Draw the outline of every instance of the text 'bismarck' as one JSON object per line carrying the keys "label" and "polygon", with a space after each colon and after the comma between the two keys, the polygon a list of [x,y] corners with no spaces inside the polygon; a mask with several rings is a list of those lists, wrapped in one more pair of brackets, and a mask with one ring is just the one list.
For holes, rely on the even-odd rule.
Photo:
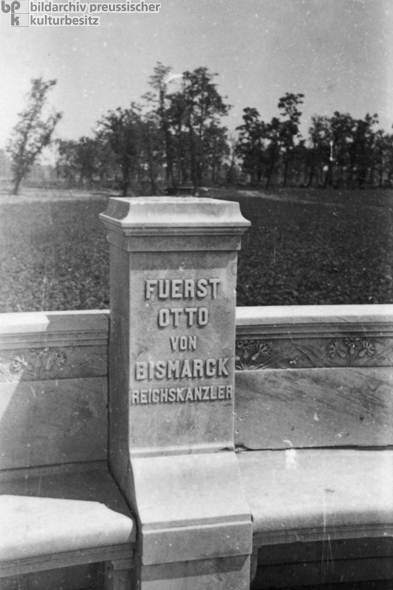
{"label": "text 'bismarck'", "polygon": [[230,358],[226,358],[212,359],[211,358],[204,360],[200,359],[172,360],[165,361],[161,360],[155,362],[151,361],[140,362],[136,362],[135,369],[135,377],[137,381],[168,379],[198,379],[218,377],[228,377],[229,375],[227,364]]}

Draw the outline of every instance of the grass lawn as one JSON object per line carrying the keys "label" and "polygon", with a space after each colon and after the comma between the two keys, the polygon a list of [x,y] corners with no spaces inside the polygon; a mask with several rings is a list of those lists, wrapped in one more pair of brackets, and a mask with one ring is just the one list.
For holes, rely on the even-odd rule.
{"label": "grass lawn", "polygon": [[[382,303],[393,303],[393,225],[392,221],[393,193],[389,191],[330,191],[302,190],[272,191],[262,198],[253,191],[219,191],[212,192],[215,197],[239,200],[243,214],[253,224],[244,237],[239,258],[238,291],[238,305],[260,305]],[[101,197],[68,201],[48,200],[41,202],[0,203],[0,259],[2,280],[0,284],[0,312],[44,310],[93,309],[109,307],[108,283],[109,275],[109,251],[104,228],[97,215],[106,208],[107,199]]]}

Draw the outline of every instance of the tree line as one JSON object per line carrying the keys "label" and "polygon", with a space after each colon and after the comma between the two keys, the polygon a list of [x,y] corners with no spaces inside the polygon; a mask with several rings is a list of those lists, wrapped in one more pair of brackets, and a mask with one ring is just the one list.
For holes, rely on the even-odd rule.
{"label": "tree line", "polygon": [[175,76],[171,68],[158,63],[148,81],[149,90],[138,103],[132,102],[128,108],[119,107],[103,116],[96,124],[92,137],[82,137],[77,140],[52,139],[54,130],[62,114],[55,112],[45,118],[44,112],[49,92],[57,81],[33,80],[26,109],[22,112],[7,147],[12,161],[15,193],[44,148],[51,144],[55,151],[55,168],[58,181],[70,187],[96,185],[120,189],[122,194],[158,194],[165,188],[175,192],[179,187],[190,186],[195,191],[202,186],[233,184],[251,184],[266,188],[281,186],[361,188],[391,186],[393,172],[393,136],[378,128],[378,116],[368,114],[362,119],[356,119],[346,113],[335,112],[332,117],[313,115],[307,138],[301,136],[300,129],[304,94],[287,93],[279,99],[277,106],[278,114],[268,122],[262,120],[256,108],[246,107],[243,111],[243,123],[230,135],[223,121],[231,108],[217,88],[216,75],[203,66]]}
{"label": "tree line", "polygon": [[268,188],[273,185],[328,188],[332,187],[359,188],[391,186],[393,173],[393,136],[378,128],[378,114],[368,114],[362,119],[356,119],[347,113],[334,112],[332,117],[316,115],[312,117],[307,140],[300,135],[300,108],[303,103],[304,94],[286,93],[278,102],[279,117],[274,117],[268,124],[261,120],[258,111],[254,108],[244,108],[243,124],[238,127],[239,135],[236,145],[236,152],[242,164],[242,169],[248,173],[252,182]]}

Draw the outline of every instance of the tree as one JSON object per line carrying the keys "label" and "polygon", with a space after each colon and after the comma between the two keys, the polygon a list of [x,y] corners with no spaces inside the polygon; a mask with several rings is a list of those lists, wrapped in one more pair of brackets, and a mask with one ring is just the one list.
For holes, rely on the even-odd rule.
{"label": "tree", "polygon": [[279,99],[278,107],[281,117],[285,117],[280,126],[280,138],[283,151],[284,166],[283,179],[283,186],[286,187],[288,175],[289,167],[291,163],[293,155],[293,151],[295,146],[294,139],[299,137],[299,126],[301,113],[298,109],[299,105],[303,104],[304,94],[299,93],[295,94],[287,92],[284,96]]}
{"label": "tree", "polygon": [[378,174],[378,186],[383,188],[386,172],[389,179],[391,175],[390,169],[392,164],[391,151],[392,153],[392,136],[385,133],[383,130],[379,129],[375,134],[375,142],[373,155],[374,157],[374,165]]}
{"label": "tree", "polygon": [[206,130],[204,141],[204,163],[205,167],[204,172],[207,177],[208,174],[213,185],[219,182],[223,165],[227,163],[230,157],[230,149],[228,143],[227,130],[222,127],[217,127],[213,122]]}
{"label": "tree", "polygon": [[11,154],[13,177],[13,194],[17,194],[22,180],[24,179],[41,153],[44,148],[50,144],[53,132],[62,115],[59,111],[49,115],[45,120],[43,117],[44,108],[47,102],[48,93],[52,87],[56,85],[56,80],[45,81],[41,78],[32,80],[32,88],[27,98],[28,102],[26,109],[19,114],[19,121],[15,127],[7,146],[7,151]]}
{"label": "tree", "polygon": [[77,140],[64,140],[60,139],[56,140],[56,170],[58,179],[63,178],[68,186],[89,184],[87,185],[91,185],[99,178],[101,183],[109,180],[113,180],[116,176],[116,168],[115,155],[107,141],[102,141],[99,137],[91,138],[83,136]]}
{"label": "tree", "polygon": [[77,159],[80,169],[80,176],[79,181],[81,184],[85,181],[90,184],[92,184],[95,172],[98,170],[97,143],[94,139],[84,136],[79,139],[77,146]]}
{"label": "tree", "polygon": [[323,178],[324,170],[328,170],[332,162],[332,151],[331,149],[332,135],[330,123],[330,119],[325,116],[314,115],[311,119],[312,123],[309,129],[310,152],[309,171],[309,175],[307,185],[308,187],[312,186],[313,181],[316,176],[318,186],[323,184]]}
{"label": "tree", "polygon": [[356,121],[347,113],[341,113],[336,110],[330,120],[331,138],[331,154],[329,160],[328,168],[324,183],[324,188],[331,186],[337,187],[343,185],[349,178],[345,176],[348,171],[352,173],[355,167],[353,155],[355,153],[353,149],[354,135],[356,125]]}
{"label": "tree", "polygon": [[373,116],[366,114],[365,118],[356,121],[353,136],[353,140],[350,160],[351,162],[351,180],[360,188],[364,188],[367,182],[372,185],[374,180],[374,176],[376,149],[376,144],[377,136],[373,129],[378,122],[378,117],[375,113]]}
{"label": "tree", "polygon": [[172,68],[164,65],[159,61],[155,67],[153,75],[149,79],[149,84],[153,90],[144,95],[143,97],[152,108],[148,115],[150,121],[150,125],[149,129],[151,130],[151,122],[156,118],[157,124],[160,134],[156,134],[156,145],[161,138],[163,146],[163,151],[165,152],[166,174],[167,183],[171,182],[173,187],[176,187],[176,179],[174,171],[174,152],[173,137],[171,131],[169,117],[169,107],[167,90],[168,85],[171,81],[171,74]]}
{"label": "tree", "polygon": [[[153,171],[150,145],[154,145],[154,160],[165,160],[167,184],[171,183],[174,188],[191,180],[195,190],[208,178],[214,182],[218,180],[223,163],[229,152],[225,128],[220,123],[220,117],[225,116],[230,108],[224,101],[217,90],[214,80],[215,74],[211,74],[205,67],[198,68],[191,72],[187,71],[182,74],[173,74],[171,68],[158,63],[148,82],[152,90],[143,96],[151,109],[144,121],[149,123],[147,138],[147,156],[148,170]],[[150,185],[156,185],[153,177],[150,173]]]}
{"label": "tree", "polygon": [[264,122],[260,120],[259,112],[254,108],[247,107],[243,111],[243,125],[236,127],[240,133],[236,149],[236,153],[242,158],[243,168],[244,171],[250,173],[252,181],[261,182],[262,176],[264,169],[265,151],[264,140],[266,137],[266,127]]}
{"label": "tree", "polygon": [[65,179],[67,186],[72,186],[77,183],[78,162],[77,159],[77,141],[73,140],[68,140],[58,139],[55,141],[56,149],[56,172],[58,181],[61,178]]}
{"label": "tree", "polygon": [[216,131],[220,126],[220,117],[227,115],[231,107],[224,102],[213,81],[216,74],[212,74],[204,67],[200,67],[191,72],[186,71],[183,75],[183,83],[182,94],[184,101],[184,123],[188,138],[188,147],[190,156],[191,176],[195,191],[202,184],[203,173],[206,166],[206,155],[205,151],[207,136],[213,127]]}
{"label": "tree", "polygon": [[154,116],[150,113],[148,113],[141,122],[141,136],[143,153],[140,154],[143,159],[142,167],[147,171],[150,185],[150,192],[153,196],[158,194],[157,183],[157,179],[160,174],[164,158],[164,153],[162,147],[162,138],[161,131]]}
{"label": "tree", "polygon": [[140,169],[141,162],[144,154],[142,119],[139,105],[132,103],[129,109],[118,108],[102,118],[98,125],[97,132],[97,137],[100,141],[107,142],[115,155],[116,160],[121,172],[121,185],[122,195],[126,196],[132,180],[136,178]]}
{"label": "tree", "polygon": [[278,163],[279,162],[281,146],[281,121],[277,117],[273,117],[270,123],[267,124],[266,129],[266,135],[269,141],[266,151],[266,188],[269,188]]}

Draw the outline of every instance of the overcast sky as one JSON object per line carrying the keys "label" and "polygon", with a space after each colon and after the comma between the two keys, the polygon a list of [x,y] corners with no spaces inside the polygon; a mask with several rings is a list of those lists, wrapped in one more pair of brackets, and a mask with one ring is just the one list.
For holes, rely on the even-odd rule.
{"label": "overcast sky", "polygon": [[56,78],[58,83],[51,95],[51,104],[65,113],[56,133],[57,137],[74,138],[90,134],[98,119],[109,110],[137,101],[148,88],[147,81],[157,61],[173,67],[175,74],[202,66],[220,75],[216,79],[219,90],[233,107],[226,123],[231,130],[241,123],[242,109],[248,106],[257,108],[265,121],[276,115],[278,98],[288,91],[305,93],[302,131],[306,133],[312,114],[331,115],[336,110],[349,113],[355,117],[363,117],[367,112],[379,114],[381,127],[391,130],[393,120],[393,0],[161,0],[160,14],[102,14],[100,27],[81,27],[11,28],[9,15],[0,13],[0,147],[4,144],[24,104],[23,98],[30,86],[30,79],[42,76],[46,79]]}

